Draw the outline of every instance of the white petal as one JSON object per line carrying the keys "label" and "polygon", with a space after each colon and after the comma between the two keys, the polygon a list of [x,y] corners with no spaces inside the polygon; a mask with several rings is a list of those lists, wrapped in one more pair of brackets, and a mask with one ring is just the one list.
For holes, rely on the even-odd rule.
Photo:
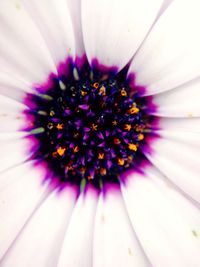
{"label": "white petal", "polygon": [[92,251],[93,245],[92,241],[93,237],[94,220],[96,211],[96,207],[98,198],[98,193],[92,188],[88,188],[88,190],[80,195],[71,218],[70,223],[65,235],[65,239],[63,245],[60,258],[58,263],[58,267],[66,267],[64,266],[73,267],[92,267]]}
{"label": "white petal", "polygon": [[154,172],[150,169],[146,169],[144,175],[138,174],[129,177],[123,190],[124,195],[130,218],[137,235],[152,265],[156,267],[165,267],[172,266],[177,267],[200,266],[200,256],[199,252],[200,246],[200,241],[199,237],[200,231],[200,214],[198,209],[189,201],[180,194],[171,186],[165,180],[160,174]]}
{"label": "white petal", "polygon": [[85,50],[83,42],[82,28],[81,21],[81,0],[75,0],[77,1],[71,0],[67,0],[72,22],[73,26],[75,41],[75,50],[76,56],[82,57],[85,53]]}
{"label": "white petal", "polygon": [[198,79],[191,82],[189,83],[169,91],[155,95],[153,99],[153,102],[157,105],[158,109],[154,112],[159,116],[176,117],[200,117],[200,102],[199,104],[200,96],[200,89],[199,91],[200,83],[200,79]]}
{"label": "white petal", "polygon": [[200,118],[194,118],[190,117],[192,118],[160,118],[159,121],[159,125],[161,129],[168,130],[183,131],[181,132],[187,131],[196,132],[200,132]]}
{"label": "white petal", "polygon": [[22,102],[25,96],[26,91],[27,92],[32,93],[34,92],[29,83],[19,79],[16,76],[15,78],[15,74],[12,74],[12,79],[10,73],[7,73],[0,70],[0,95],[3,95],[16,100],[20,102]]}
{"label": "white petal", "polygon": [[137,266],[150,266],[145,256],[142,251],[131,226],[126,210],[119,188],[109,188],[108,189],[105,195],[101,194],[98,205],[95,225],[94,242],[94,257],[93,255],[94,260],[93,267],[108,267],[112,266],[119,267],[124,266],[128,267]]}
{"label": "white petal", "polygon": [[63,234],[65,231],[73,208],[76,197],[76,193],[71,187],[62,192],[56,192],[52,193],[38,209],[33,216],[26,225],[23,230],[18,237],[16,241],[6,254],[2,262],[1,266],[6,266],[8,267],[13,266],[28,267],[26,266],[33,267],[37,266],[40,267],[45,266],[52,267],[56,266],[62,242],[63,242]]}
{"label": "white petal", "polygon": [[3,139],[0,139],[0,148],[1,146],[0,153],[0,172],[1,172],[7,169],[23,162],[29,158],[30,156],[30,148],[31,144],[30,140],[29,140],[25,138],[20,138],[15,137],[17,138],[8,138],[6,141],[3,137]]}
{"label": "white petal", "polygon": [[2,71],[7,72],[11,80],[13,76],[16,77],[30,85],[35,82],[41,82],[45,80],[50,71],[54,70],[54,66],[44,42],[36,27],[32,21],[30,17],[24,9],[22,4],[19,2],[8,0],[2,0],[0,3],[0,23],[1,27],[0,42],[0,72]]}
{"label": "white petal", "polygon": [[199,76],[200,72],[200,37],[198,33],[199,31],[200,18],[199,14],[200,4],[198,0],[177,0],[172,2],[172,3],[160,18],[150,33],[148,37],[135,57],[130,68],[130,72],[136,72],[136,84],[147,86],[147,90],[144,94],[149,95],[168,90],[174,88]]}
{"label": "white petal", "polygon": [[45,185],[42,185],[42,180],[45,175],[45,169],[35,169],[29,164],[24,164],[5,172],[0,174],[0,234],[1,238],[0,247],[0,261],[4,254],[16,237],[21,230],[28,219],[37,206],[41,203],[45,196],[44,194],[47,189]]}
{"label": "white petal", "polygon": [[150,1],[142,0],[139,1],[135,0],[127,0],[123,1],[119,0],[82,0],[82,16],[83,34],[86,51],[90,63],[92,59],[97,58],[100,62],[100,64],[104,64],[107,66],[118,66],[120,69],[128,63],[140,45],[154,21],[157,13],[163,0],[154,0]]}
{"label": "white petal", "polygon": [[22,111],[23,113],[24,107],[25,109],[24,105],[9,98],[0,95],[0,134],[2,133],[20,131],[18,130],[22,129],[24,123],[23,118],[24,117]]}
{"label": "white petal", "polygon": [[[155,141],[151,143],[150,148],[151,146],[152,151],[150,152],[144,150],[146,157],[170,180],[193,199],[200,202],[200,181],[199,177],[200,169],[200,152],[199,148],[200,144],[200,138],[199,134],[195,134],[196,141],[196,145],[194,143],[191,138],[190,140],[191,135],[188,136],[188,139],[186,138],[187,134],[183,139],[185,139],[186,143],[182,143],[180,137],[180,141],[176,136],[177,140],[169,139],[165,138],[164,136]],[[182,136],[180,132],[179,136]]]}
{"label": "white petal", "polygon": [[68,56],[75,57],[75,43],[72,23],[69,11],[66,0],[42,0],[44,1],[36,0],[24,0],[25,5],[30,15],[33,19],[41,33],[52,56],[55,64],[57,65],[62,62],[65,61]]}

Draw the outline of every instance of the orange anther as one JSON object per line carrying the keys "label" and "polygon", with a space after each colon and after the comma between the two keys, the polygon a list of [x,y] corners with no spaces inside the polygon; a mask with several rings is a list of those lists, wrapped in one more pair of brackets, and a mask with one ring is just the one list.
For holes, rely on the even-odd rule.
{"label": "orange anther", "polygon": [[121,143],[120,139],[116,138],[114,138],[113,142],[115,142],[113,143],[117,145]]}
{"label": "orange anther", "polygon": [[73,149],[74,153],[77,153],[79,151],[79,147],[77,146],[76,145]]}
{"label": "orange anther", "polygon": [[138,108],[134,106],[132,106],[128,111],[129,114],[135,114],[139,112],[139,108]]}
{"label": "orange anther", "polygon": [[100,168],[100,173],[102,176],[106,175],[107,171],[106,168]]}
{"label": "orange anther", "polygon": [[64,124],[62,123],[58,123],[56,127],[59,131],[60,130],[64,129]]}
{"label": "orange anther", "polygon": [[129,143],[128,146],[129,149],[133,151],[137,151],[137,146],[135,144],[131,143]]}
{"label": "orange anther", "polygon": [[97,131],[98,125],[95,125],[94,122],[91,126],[91,127],[93,131]]}
{"label": "orange anther", "polygon": [[62,147],[58,147],[57,149],[57,153],[59,156],[63,156],[66,150],[66,148]]}
{"label": "orange anther", "polygon": [[125,130],[130,131],[131,129],[131,124],[125,124],[124,127]]}
{"label": "orange anther", "polygon": [[83,96],[87,95],[87,92],[81,90],[81,95]]}
{"label": "orange anther", "polygon": [[138,140],[140,141],[144,139],[144,135],[140,133],[138,136]]}
{"label": "orange anther", "polygon": [[123,96],[127,96],[127,93],[125,89],[123,88],[121,91],[121,95]]}
{"label": "orange anther", "polygon": [[99,153],[98,155],[98,159],[104,159],[104,153]]}
{"label": "orange anther", "polygon": [[125,162],[123,158],[118,158],[118,165],[123,166]]}
{"label": "orange anther", "polygon": [[93,87],[97,89],[99,87],[99,83],[98,82],[94,82],[96,83],[93,83]]}

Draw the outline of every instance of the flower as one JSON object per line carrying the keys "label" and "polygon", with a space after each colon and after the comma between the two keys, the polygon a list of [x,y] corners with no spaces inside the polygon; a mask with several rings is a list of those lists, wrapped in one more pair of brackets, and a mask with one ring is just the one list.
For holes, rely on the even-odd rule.
{"label": "flower", "polygon": [[[200,24],[198,0],[151,1],[84,0],[71,1],[62,0],[38,1],[2,0],[0,4],[0,120],[1,154],[0,167],[0,265],[4,267],[59,266],[85,267],[136,266],[167,266],[184,267],[200,265],[200,216],[199,212],[200,190],[199,168],[200,110],[199,99],[200,39],[198,32]],[[82,147],[86,138],[89,138],[91,147],[96,147],[89,154],[92,164],[88,163]],[[100,123],[97,113],[104,117],[109,108],[110,101],[113,108],[120,104],[119,108]],[[108,145],[108,140],[112,132],[110,127],[117,127],[119,133]],[[114,149],[112,158],[104,158],[109,152]],[[107,131],[106,125],[110,117],[114,116]],[[89,94],[94,102],[87,100],[85,94]],[[81,127],[84,133],[81,137],[77,127]],[[94,109],[93,120],[87,118]],[[119,122],[124,122],[123,113],[127,120],[119,127]],[[78,138],[79,147],[76,143],[74,138]],[[100,140],[106,139],[103,145]],[[109,172],[112,179],[107,178]],[[64,169],[66,175],[61,175]],[[89,76],[90,70],[93,76]],[[91,136],[87,136],[90,130]]]}

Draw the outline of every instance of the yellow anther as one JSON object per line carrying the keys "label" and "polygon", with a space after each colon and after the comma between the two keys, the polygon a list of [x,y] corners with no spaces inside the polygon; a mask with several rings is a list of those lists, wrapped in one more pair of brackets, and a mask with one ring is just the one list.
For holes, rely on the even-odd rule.
{"label": "yellow anther", "polygon": [[117,126],[117,121],[115,119],[113,122],[112,120],[112,125],[115,126]]}
{"label": "yellow anther", "polygon": [[100,174],[103,176],[107,174],[107,172],[106,168],[100,168]]}
{"label": "yellow anther", "polygon": [[91,127],[93,131],[97,131],[98,125],[97,125],[93,123],[91,126]]}
{"label": "yellow anther", "polygon": [[130,131],[131,129],[131,124],[125,124],[124,126],[124,130]]}
{"label": "yellow anther", "polygon": [[137,106],[132,106],[128,111],[129,114],[137,114],[139,112],[139,108],[135,107]]}
{"label": "yellow anther", "polygon": [[74,153],[77,153],[79,151],[79,147],[77,146],[76,145],[73,149]]}
{"label": "yellow anther", "polygon": [[94,82],[96,83],[93,83],[93,87],[97,89],[99,87],[99,83],[98,82]]}
{"label": "yellow anther", "polygon": [[137,146],[135,144],[131,143],[129,143],[128,146],[129,149],[133,151],[137,151]]}
{"label": "yellow anther", "polygon": [[118,158],[118,165],[123,166],[125,162],[123,158]]}
{"label": "yellow anther", "polygon": [[59,156],[63,156],[66,150],[66,148],[62,147],[58,147],[57,149],[57,153]]}
{"label": "yellow anther", "polygon": [[144,135],[140,133],[138,136],[138,140],[140,141],[144,139]]}
{"label": "yellow anther", "polygon": [[121,95],[123,96],[127,96],[127,93],[125,89],[123,88],[121,91]]}
{"label": "yellow anther", "polygon": [[55,115],[55,113],[52,109],[50,112],[50,115],[51,117]]}
{"label": "yellow anther", "polygon": [[104,153],[99,153],[98,155],[98,159],[104,159]]}
{"label": "yellow anther", "polygon": [[122,143],[121,142],[119,138],[114,138],[113,143],[114,141],[114,144],[118,145],[118,144]]}
{"label": "yellow anther", "polygon": [[62,123],[58,123],[56,127],[59,131],[60,130],[64,129],[64,124]]}
{"label": "yellow anther", "polygon": [[99,93],[104,96],[105,94],[106,96],[106,90],[105,86],[101,86],[99,90]]}
{"label": "yellow anther", "polygon": [[81,95],[83,96],[87,95],[87,92],[81,90]]}

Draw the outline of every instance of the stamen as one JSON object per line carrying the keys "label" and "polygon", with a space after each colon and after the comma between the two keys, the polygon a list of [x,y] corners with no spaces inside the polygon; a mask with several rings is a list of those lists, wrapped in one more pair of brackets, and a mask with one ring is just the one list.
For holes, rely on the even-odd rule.
{"label": "stamen", "polygon": [[137,146],[135,144],[131,143],[129,143],[128,146],[129,149],[135,151],[137,151]]}
{"label": "stamen", "polygon": [[59,131],[60,130],[64,129],[64,124],[62,123],[58,123],[56,127]]}
{"label": "stamen", "polygon": [[42,127],[38,127],[40,128],[36,128],[30,131],[31,132],[29,133],[34,135],[35,134],[39,134],[45,132],[45,129]]}
{"label": "stamen", "polygon": [[64,83],[60,80],[59,81],[59,85],[61,90],[66,90],[66,87]]}
{"label": "stamen", "polygon": [[63,156],[66,150],[66,148],[62,147],[58,147],[57,152],[59,156]]}
{"label": "stamen", "polygon": [[130,131],[131,129],[131,124],[125,124],[124,126],[124,130]]}
{"label": "stamen", "polygon": [[76,81],[79,80],[79,76],[78,72],[76,68],[73,69],[73,74],[74,78]]}
{"label": "stamen", "polygon": [[123,158],[118,158],[118,165],[123,166],[125,162]]}

